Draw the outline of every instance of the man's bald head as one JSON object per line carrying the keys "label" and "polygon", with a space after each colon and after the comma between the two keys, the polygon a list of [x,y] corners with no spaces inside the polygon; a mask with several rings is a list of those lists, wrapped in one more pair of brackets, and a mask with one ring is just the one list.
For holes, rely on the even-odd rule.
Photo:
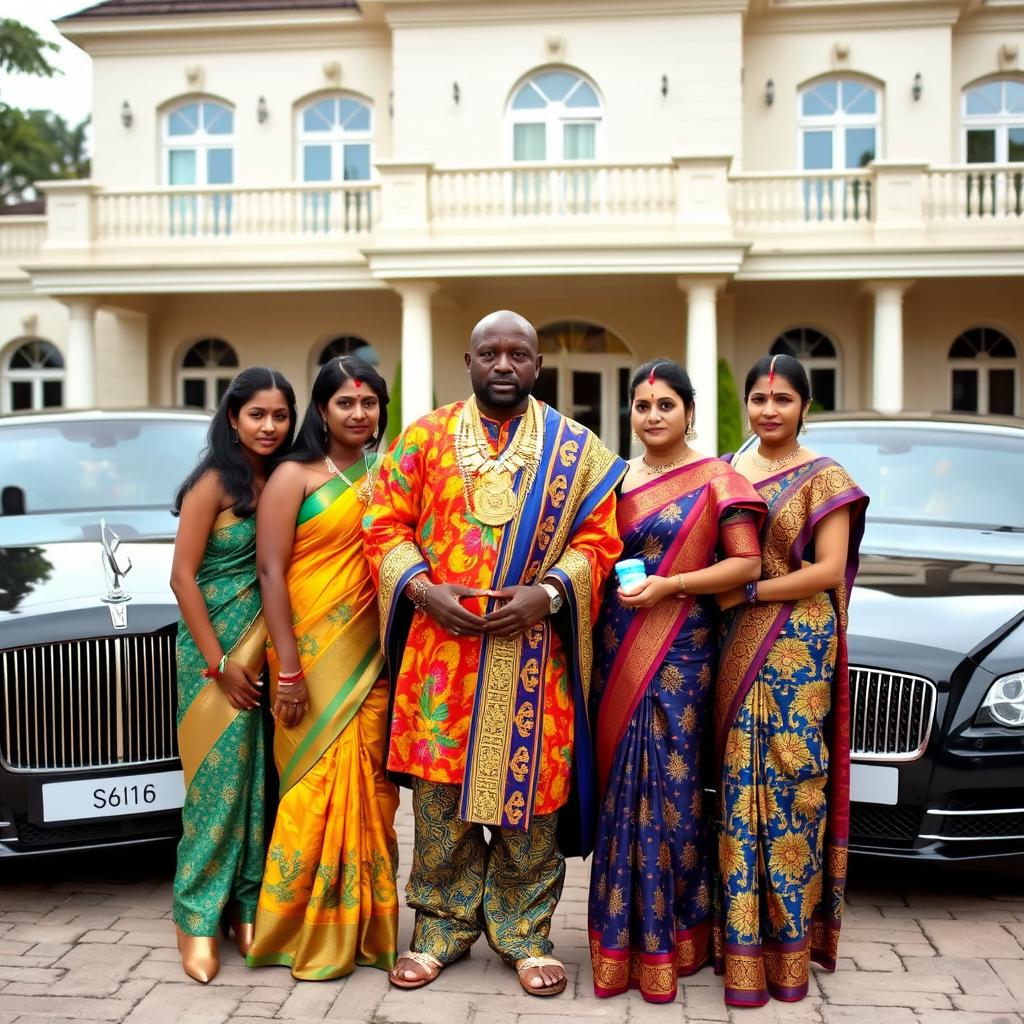
{"label": "man's bald head", "polygon": [[471,348],[478,344],[481,338],[501,335],[523,337],[529,340],[534,350],[538,349],[538,341],[535,328],[526,318],[511,310],[499,310],[488,314],[479,321],[472,330],[470,337],[470,344]]}

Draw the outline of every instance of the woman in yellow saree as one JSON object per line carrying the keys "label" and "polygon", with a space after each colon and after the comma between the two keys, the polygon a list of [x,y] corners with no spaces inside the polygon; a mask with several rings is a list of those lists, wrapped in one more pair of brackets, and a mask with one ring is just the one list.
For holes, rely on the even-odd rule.
{"label": "woman in yellow saree", "polygon": [[391,970],[396,954],[398,905],[395,881],[397,791],[384,774],[388,695],[380,649],[376,594],[363,553],[361,519],[377,465],[372,449],[386,422],[387,389],[384,381],[370,366],[345,356],[326,363],[318,375],[294,455],[271,478],[257,516],[257,563],[271,643],[268,653],[276,728],[274,748],[281,795],[258,903],[254,940],[247,960],[249,966],[284,965],[299,979],[320,980],[348,975],[360,964]]}

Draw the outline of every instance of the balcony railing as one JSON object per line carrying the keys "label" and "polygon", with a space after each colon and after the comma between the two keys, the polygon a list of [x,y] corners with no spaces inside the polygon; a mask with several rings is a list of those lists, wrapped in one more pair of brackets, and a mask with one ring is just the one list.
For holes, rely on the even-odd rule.
{"label": "balcony railing", "polygon": [[173,242],[192,244],[199,240],[244,241],[272,238],[310,238],[369,237],[379,216],[378,185],[371,183],[354,183],[343,185],[296,185],[256,189],[227,186],[212,188],[179,187],[96,193],[95,238],[99,244]]}
{"label": "balcony railing", "polygon": [[730,212],[735,231],[741,235],[747,230],[784,229],[800,228],[809,230],[868,224],[872,219],[872,196],[875,186],[874,173],[869,170],[819,171],[784,173],[749,173],[736,175],[730,179]]}
{"label": "balcony railing", "polygon": [[47,220],[45,215],[15,215],[0,217],[0,264],[13,263],[33,258],[38,254],[47,236]]}
{"label": "balcony railing", "polygon": [[429,195],[431,222],[441,226],[470,225],[485,222],[583,221],[588,220],[671,221],[676,213],[677,189],[675,168],[671,165],[621,165],[569,162],[560,164],[540,163],[519,163],[502,167],[474,169],[436,169],[429,174]]}
{"label": "balcony railing", "polygon": [[974,223],[980,220],[1017,221],[1024,219],[1024,165],[973,164],[957,166],[930,168],[925,174],[924,215],[930,221],[946,224],[954,222]]}

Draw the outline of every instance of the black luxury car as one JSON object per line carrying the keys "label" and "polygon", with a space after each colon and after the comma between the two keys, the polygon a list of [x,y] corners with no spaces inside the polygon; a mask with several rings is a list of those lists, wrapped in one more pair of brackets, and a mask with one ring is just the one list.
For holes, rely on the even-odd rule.
{"label": "black luxury car", "polygon": [[0,857],[152,841],[179,834],[183,784],[175,738],[175,638],[178,613],[168,582],[176,520],[169,512],[175,488],[193,467],[205,440],[209,416],[198,411],[116,412],[83,411],[11,416],[0,420],[0,820]]}
{"label": "black luxury car", "polygon": [[1024,854],[1024,420],[909,414],[829,414],[812,417],[806,444],[840,462],[871,497],[859,569],[851,603],[849,646],[851,706],[851,849],[875,855],[955,860],[996,859]]}

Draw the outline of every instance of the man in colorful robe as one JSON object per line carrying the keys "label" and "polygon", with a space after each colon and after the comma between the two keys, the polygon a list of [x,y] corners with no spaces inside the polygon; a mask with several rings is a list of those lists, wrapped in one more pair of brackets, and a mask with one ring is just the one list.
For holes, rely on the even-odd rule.
{"label": "man in colorful robe", "polygon": [[602,586],[621,550],[615,519],[615,488],[626,465],[590,432],[530,396],[542,363],[534,328],[517,314],[502,310],[482,319],[472,333],[466,363],[475,395],[435,411],[409,425],[386,457],[364,524],[367,557],[378,580],[383,642],[394,682],[388,767],[412,785],[415,821],[414,857],[406,896],[417,915],[410,951],[399,958],[389,978],[397,987],[418,988],[434,980],[442,968],[465,954],[484,928],[492,949],[518,970],[521,986],[532,995],[556,995],[566,987],[565,969],[551,955],[550,922],[564,882],[564,854],[588,854],[592,844],[594,790],[587,707],[592,651],[592,621],[599,608]]}

